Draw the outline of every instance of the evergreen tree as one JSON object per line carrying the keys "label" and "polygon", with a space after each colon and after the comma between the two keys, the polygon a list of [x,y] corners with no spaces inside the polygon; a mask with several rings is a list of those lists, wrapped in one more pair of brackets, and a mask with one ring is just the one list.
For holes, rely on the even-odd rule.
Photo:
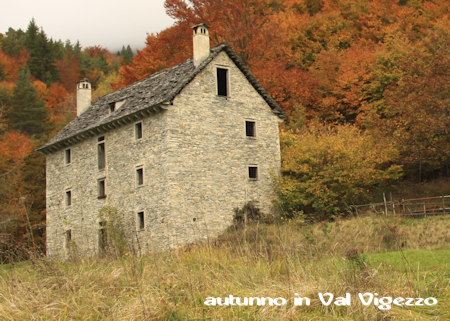
{"label": "evergreen tree", "polygon": [[36,137],[40,137],[46,132],[51,129],[51,126],[47,123],[49,116],[43,101],[38,98],[38,92],[30,80],[30,72],[25,68],[21,68],[18,79],[14,88],[11,100],[11,108],[9,113],[9,117],[12,128],[16,129],[28,135],[35,135]]}
{"label": "evergreen tree", "polygon": [[1,46],[4,53],[10,56],[17,57],[19,57],[20,53],[20,50],[24,48],[25,46],[25,33],[21,29],[15,30],[13,28],[9,28],[7,32],[6,31],[5,36],[2,40]]}
{"label": "evergreen tree", "polygon": [[134,54],[130,46],[128,45],[126,49],[125,49],[124,45],[122,48],[120,53],[120,57],[121,55],[123,59],[123,64],[128,65],[132,60],[134,56]]}
{"label": "evergreen tree", "polygon": [[58,53],[58,48],[54,44],[52,40],[48,40],[46,35],[42,29],[40,31],[33,18],[29,24],[28,28],[26,32],[25,42],[30,58],[27,64],[31,73],[35,78],[44,82],[49,86],[59,79],[58,72],[55,63],[56,54]]}

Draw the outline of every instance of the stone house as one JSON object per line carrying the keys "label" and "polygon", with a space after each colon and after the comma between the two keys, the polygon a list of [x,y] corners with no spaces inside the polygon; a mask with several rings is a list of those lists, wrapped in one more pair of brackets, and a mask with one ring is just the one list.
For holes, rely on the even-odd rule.
{"label": "stone house", "polygon": [[185,62],[154,74],[145,79],[106,95],[91,103],[91,83],[86,79],[77,83],[77,117],[39,150],[47,156],[47,256],[65,258],[70,244],[75,244],[81,255],[94,255],[103,251],[106,235],[103,228],[105,224],[98,211],[108,205],[117,208],[126,226],[130,240],[138,241],[142,251],[160,251],[180,246],[197,240],[215,237],[231,224],[235,207],[241,207],[250,200],[256,200],[263,211],[270,211],[274,197],[273,176],[279,173],[281,160],[278,127],[286,114],[262,87],[230,46],[224,43],[210,49],[208,28],[203,23],[193,27],[194,56]]}

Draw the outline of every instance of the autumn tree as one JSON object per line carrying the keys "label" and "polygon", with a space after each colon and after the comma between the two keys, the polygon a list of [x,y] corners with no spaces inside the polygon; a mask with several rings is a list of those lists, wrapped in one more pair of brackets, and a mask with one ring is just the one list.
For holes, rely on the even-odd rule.
{"label": "autumn tree", "polygon": [[283,175],[279,193],[282,207],[288,215],[294,216],[300,213],[304,213],[315,219],[328,219],[343,212],[348,204],[358,203],[366,200],[371,188],[379,184],[386,183],[401,178],[401,167],[397,165],[392,165],[398,158],[398,152],[394,145],[380,141],[355,127],[351,125],[341,125],[333,127],[317,123],[313,123],[298,130],[282,131],[280,135],[282,154],[282,171]]}

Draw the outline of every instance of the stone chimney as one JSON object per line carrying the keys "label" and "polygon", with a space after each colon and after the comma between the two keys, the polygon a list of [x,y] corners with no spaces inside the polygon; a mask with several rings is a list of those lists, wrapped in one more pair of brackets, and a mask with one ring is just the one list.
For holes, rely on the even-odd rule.
{"label": "stone chimney", "polygon": [[84,78],[84,79],[78,82],[77,85],[77,116],[79,116],[86,111],[91,104],[91,83],[88,78]]}
{"label": "stone chimney", "polygon": [[197,67],[209,56],[210,52],[210,44],[208,27],[205,23],[201,23],[192,27],[193,31],[193,52],[194,66]]}

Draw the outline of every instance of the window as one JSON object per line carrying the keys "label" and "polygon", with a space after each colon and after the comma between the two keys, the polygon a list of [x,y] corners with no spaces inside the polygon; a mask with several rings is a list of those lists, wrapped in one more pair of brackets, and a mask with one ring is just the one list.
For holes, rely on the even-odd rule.
{"label": "window", "polygon": [[137,186],[140,186],[144,184],[144,174],[143,169],[144,168],[140,167],[136,169],[136,182]]}
{"label": "window", "polygon": [[137,140],[142,138],[143,136],[143,129],[142,122],[140,122],[135,124],[135,139]]}
{"label": "window", "polygon": [[99,199],[104,198],[106,198],[105,188],[106,186],[105,178],[98,180],[98,197]]}
{"label": "window", "polygon": [[255,121],[247,121],[245,122],[246,128],[246,137],[256,137],[256,130]]}
{"label": "window", "polygon": [[221,68],[217,68],[217,94],[220,96],[228,96],[228,69]]}
{"label": "window", "polygon": [[250,166],[248,167],[249,179],[252,180],[257,180],[258,178],[258,167],[254,166]]}
{"label": "window", "polygon": [[65,233],[65,245],[66,249],[69,249],[70,247],[70,245],[72,238],[71,234],[71,230],[67,230]]}
{"label": "window", "polygon": [[100,258],[104,257],[106,251],[107,243],[107,237],[106,222],[99,222],[100,230],[99,228],[98,241],[98,245],[99,253],[98,253]]}
{"label": "window", "polygon": [[144,212],[138,212],[137,215],[137,224],[138,230],[144,230],[145,226],[144,216]]}
{"label": "window", "polygon": [[65,164],[70,164],[71,162],[71,149],[66,149],[65,152]]}
{"label": "window", "polygon": [[116,107],[116,103],[114,102],[110,103],[109,104],[110,111],[111,113],[115,111]]}
{"label": "window", "polygon": [[67,207],[71,206],[72,202],[72,195],[71,190],[67,190],[66,192],[65,199],[66,203],[66,207]]}
{"label": "window", "polygon": [[99,136],[98,141],[101,143],[98,143],[98,168],[99,170],[103,170],[105,168],[106,164],[106,156],[105,149],[104,136],[100,137]]}

